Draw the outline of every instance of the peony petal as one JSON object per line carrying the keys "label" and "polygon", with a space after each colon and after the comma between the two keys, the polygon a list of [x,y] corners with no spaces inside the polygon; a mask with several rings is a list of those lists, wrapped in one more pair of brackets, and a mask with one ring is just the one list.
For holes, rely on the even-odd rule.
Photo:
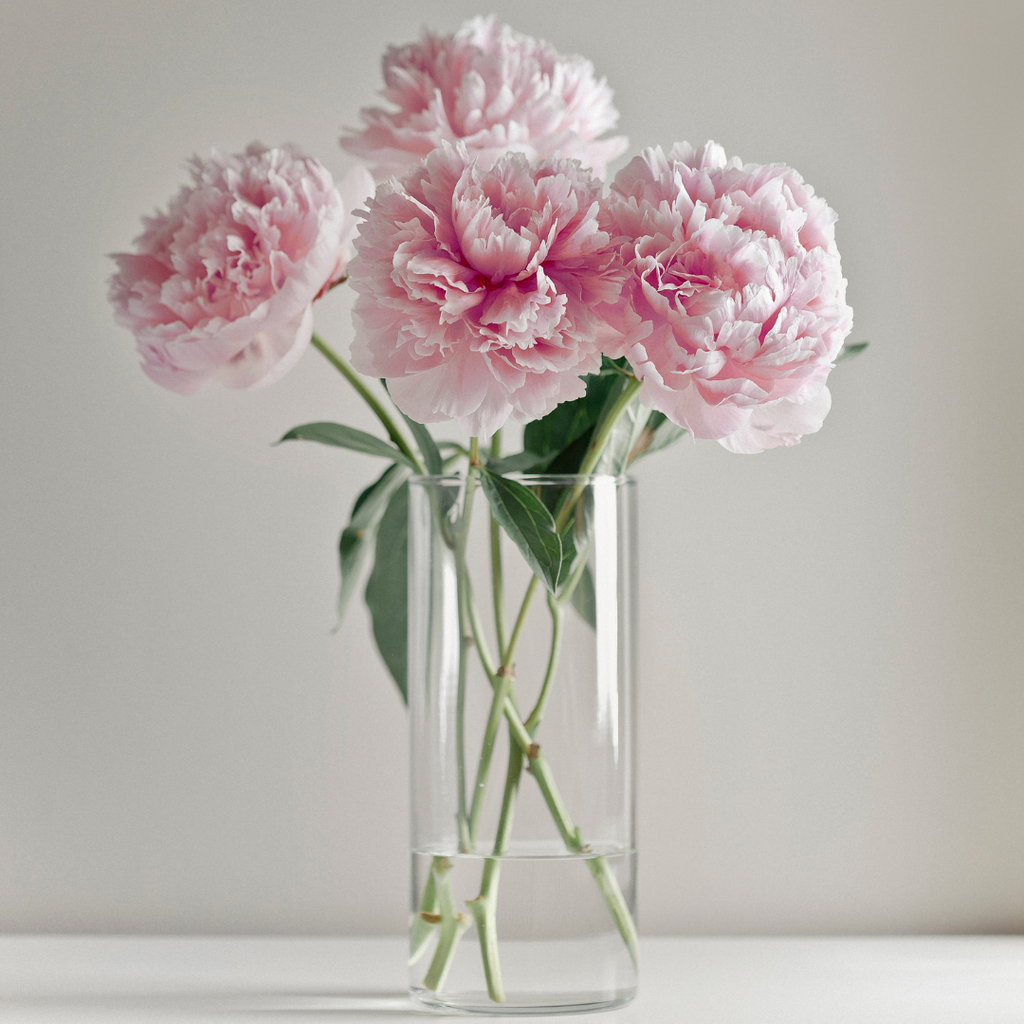
{"label": "peony petal", "polygon": [[110,295],[118,320],[133,329],[146,373],[156,382],[181,393],[192,393],[219,376],[230,386],[246,387],[275,380],[299,357],[311,330],[310,305],[339,272],[348,214],[326,168],[292,148],[268,149],[255,142],[239,155],[212,154],[208,160],[192,160],[192,185],[182,188],[165,213],[146,220],[144,233],[136,240],[137,254],[117,254],[118,271],[111,280]]}
{"label": "peony petal", "polygon": [[750,417],[743,426],[726,437],[719,439],[719,443],[731,451],[743,454],[755,454],[764,450],[780,446],[792,446],[798,443],[803,435],[817,432],[823,424],[824,419],[831,407],[831,396],[828,388],[823,386],[815,396],[808,400],[800,403],[785,399],[771,405],[763,405],[753,410]]}
{"label": "peony petal", "polygon": [[488,169],[505,153],[514,150],[532,159],[554,155],[578,160],[601,178],[608,162],[624,152],[628,141],[621,137],[600,140],[619,120],[607,82],[596,79],[592,65],[581,57],[561,55],[546,43],[513,31],[493,18],[468,21],[453,35],[441,36],[425,31],[420,42],[387,50],[384,60],[385,98],[398,108],[392,112],[379,107],[362,110],[364,129],[343,135],[340,143],[351,153],[374,162],[377,181],[403,173],[445,142],[461,142]]}
{"label": "peony petal", "polygon": [[[819,429],[829,406],[825,378],[853,322],[831,230],[835,216],[795,171],[782,165],[744,165],[712,142],[699,149],[680,142],[667,155],[659,148],[646,150],[617,175],[601,207],[600,222],[629,271],[610,322],[619,323],[626,337],[610,351],[627,355],[643,383],[641,398],[701,438],[718,439],[733,451],[752,451],[797,441],[801,433]],[[637,324],[650,327],[645,336]]]}
{"label": "peony petal", "polygon": [[[531,162],[519,154],[506,154],[487,167],[472,158],[464,146],[443,145],[423,166],[377,190],[349,270],[357,293],[352,363],[360,372],[388,377],[398,407],[421,423],[453,418],[476,434],[493,432],[511,416],[544,415],[568,394],[577,395],[580,375],[599,369],[601,344],[612,334],[613,306],[626,271],[616,264],[607,234],[598,229],[594,198],[601,188],[578,164],[553,159]],[[414,202],[422,211],[413,223],[394,214]]]}

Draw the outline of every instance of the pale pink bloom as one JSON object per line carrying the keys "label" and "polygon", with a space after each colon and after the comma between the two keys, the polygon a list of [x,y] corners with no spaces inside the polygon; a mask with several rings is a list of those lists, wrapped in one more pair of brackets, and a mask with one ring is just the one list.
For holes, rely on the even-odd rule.
{"label": "pale pink bloom", "polygon": [[208,160],[191,160],[192,184],[183,187],[165,212],[144,219],[145,231],[135,240],[136,254],[114,254],[119,269],[111,279],[109,295],[118,321],[134,332],[144,372],[157,383],[179,393],[192,394],[214,379],[231,388],[258,387],[275,381],[295,363],[311,339],[313,299],[344,275],[357,226],[353,211],[373,190],[372,178],[359,167],[343,181],[344,199],[324,166],[291,148],[268,149],[254,142],[242,155],[225,155],[214,151]]}
{"label": "pale pink bloom", "polygon": [[743,165],[712,142],[697,151],[684,142],[665,155],[660,147],[646,150],[617,175],[603,208],[601,222],[630,272],[617,309],[621,336],[608,355],[626,355],[642,382],[641,399],[689,430],[695,438],[716,439],[732,451],[750,453],[799,442],[801,435],[819,430],[831,403],[825,381],[853,321],[833,233],[836,215],[795,170],[783,165]]}
{"label": "pale pink bloom", "polygon": [[400,181],[393,179],[378,188],[356,242],[357,255],[350,265],[351,282],[359,294],[353,311],[357,330],[351,360],[362,373],[387,378],[390,392],[400,409],[422,423],[456,418],[471,436],[492,434],[510,417],[528,421],[543,416],[561,402],[585,394],[580,375],[597,371],[608,328],[592,307],[617,299],[623,275],[597,222],[601,184],[575,162],[553,158],[530,162],[522,154],[508,153],[486,170],[471,159],[464,146],[443,145]]}
{"label": "pale pink bloom", "polygon": [[367,128],[340,140],[347,150],[373,163],[379,181],[403,172],[443,142],[461,142],[486,165],[508,149],[522,152],[532,159],[552,155],[577,159],[603,178],[607,163],[625,151],[628,142],[621,136],[599,141],[600,136],[617,125],[618,113],[612,105],[612,92],[604,79],[596,80],[592,63],[579,56],[563,56],[547,43],[519,33],[490,16],[467,21],[454,35],[438,36],[425,30],[419,42],[386,50],[383,60],[384,98],[398,107],[393,113],[378,107],[363,109],[362,116]]}

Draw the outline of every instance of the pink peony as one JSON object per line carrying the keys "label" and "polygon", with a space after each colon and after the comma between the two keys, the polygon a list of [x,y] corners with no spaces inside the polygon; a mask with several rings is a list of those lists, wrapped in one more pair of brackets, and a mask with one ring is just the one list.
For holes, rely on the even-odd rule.
{"label": "pink peony", "polygon": [[394,180],[379,186],[357,240],[349,275],[358,295],[354,311],[357,333],[352,348],[352,363],[363,373],[387,378],[392,398],[405,413],[422,423],[457,418],[471,435],[490,435],[512,415],[523,421],[543,416],[561,402],[584,395],[581,375],[600,368],[600,345],[607,328],[591,307],[617,299],[623,275],[597,222],[601,185],[575,162],[553,158],[530,163],[521,153],[508,153],[486,170],[470,158],[464,146],[443,145],[400,181]]}
{"label": "pink peony", "polygon": [[145,230],[135,241],[137,254],[114,254],[119,270],[110,281],[110,296],[118,321],[134,332],[145,373],[156,382],[178,393],[193,394],[215,378],[232,388],[260,387],[278,379],[295,363],[312,337],[312,300],[344,275],[357,225],[352,210],[372,191],[373,183],[365,169],[357,169],[343,181],[344,200],[323,165],[291,148],[269,149],[254,143],[241,155],[212,154],[208,162],[195,157],[191,163],[192,185],[183,187],[166,212],[144,220]]}
{"label": "pink peony", "polygon": [[667,157],[660,148],[646,150],[617,175],[600,218],[630,273],[618,307],[622,337],[609,355],[626,355],[643,384],[641,399],[689,430],[695,438],[717,439],[731,451],[749,453],[799,442],[801,435],[819,430],[831,402],[825,381],[853,321],[834,237],[835,214],[795,170],[780,164],[761,166],[726,159],[723,149],[712,142],[696,151],[686,143],[675,145]]}
{"label": "pink peony", "polygon": [[605,80],[596,81],[592,64],[579,56],[564,57],[545,42],[521,34],[491,17],[469,20],[454,35],[438,36],[425,30],[420,42],[388,49],[383,59],[384,97],[399,108],[394,114],[377,107],[361,111],[367,127],[360,133],[342,137],[342,145],[351,152],[375,164],[379,181],[408,168],[444,142],[460,141],[485,164],[511,148],[533,158],[555,155],[579,160],[603,178],[607,162],[624,152],[628,143],[624,136],[598,141],[598,137],[615,126],[619,115],[612,105],[612,93]]}

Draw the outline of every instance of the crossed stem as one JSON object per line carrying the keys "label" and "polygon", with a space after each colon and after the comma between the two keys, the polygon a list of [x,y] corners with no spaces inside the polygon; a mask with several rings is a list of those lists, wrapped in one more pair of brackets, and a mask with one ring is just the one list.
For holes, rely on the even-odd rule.
{"label": "crossed stem", "polygon": [[[509,759],[497,832],[491,856],[485,860],[479,895],[466,903],[476,923],[489,997],[496,1002],[504,1002],[496,929],[497,894],[502,856],[507,852],[523,763],[534,777],[568,851],[578,854],[592,852],[571,818],[559,792],[549,765],[534,737],[541,722],[558,666],[565,607],[581,577],[587,559],[584,549],[561,596],[548,595],[548,604],[552,619],[552,641],[545,675],[536,704],[524,723],[516,705],[513,682],[513,657],[540,580],[535,576],[531,579],[500,665],[495,667],[479,618],[464,563],[457,560],[458,579],[473,643],[493,692],[468,820],[470,850],[474,847],[496,733],[502,715],[507,720],[510,739]],[[635,964],[638,956],[637,934],[625,897],[605,856],[587,857],[587,864]],[[424,984],[431,989],[442,983],[464,926],[454,918],[447,919],[442,905],[439,919],[441,934]],[[555,519],[560,530],[577,505],[584,486],[578,483]],[[432,873],[437,885],[449,884],[447,874]],[[421,908],[420,919],[429,893],[429,881]],[[464,833],[460,811],[460,836]]]}

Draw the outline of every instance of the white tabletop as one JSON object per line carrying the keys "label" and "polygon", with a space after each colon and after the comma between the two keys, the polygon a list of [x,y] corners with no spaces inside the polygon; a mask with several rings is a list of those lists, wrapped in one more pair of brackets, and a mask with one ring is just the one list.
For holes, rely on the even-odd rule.
{"label": "white tabletop", "polygon": [[[432,1016],[412,1007],[406,997],[403,938],[14,937],[0,937],[0,1020],[6,1024],[122,1024],[135,1021],[294,1024],[332,1021],[341,1024],[385,1024]],[[640,997],[627,1008],[585,1019],[604,1024],[998,1024],[1024,1024],[1024,937],[939,937],[931,938],[643,938]],[[552,1018],[499,1018],[523,1022]]]}

